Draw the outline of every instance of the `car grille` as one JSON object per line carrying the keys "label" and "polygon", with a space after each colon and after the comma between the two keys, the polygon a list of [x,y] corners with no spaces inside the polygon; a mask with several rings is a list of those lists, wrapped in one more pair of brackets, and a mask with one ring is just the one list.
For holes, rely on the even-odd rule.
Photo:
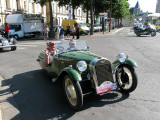
{"label": "car grille", "polygon": [[98,83],[98,87],[100,85],[105,81],[112,81],[113,83],[113,77],[111,68],[111,64],[100,64],[102,65],[98,65],[94,68],[96,69],[96,74]]}

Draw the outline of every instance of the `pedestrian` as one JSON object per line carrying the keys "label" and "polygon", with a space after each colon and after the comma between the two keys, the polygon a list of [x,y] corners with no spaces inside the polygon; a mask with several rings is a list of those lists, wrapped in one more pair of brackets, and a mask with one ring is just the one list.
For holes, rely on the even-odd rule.
{"label": "pedestrian", "polygon": [[47,40],[48,38],[48,36],[49,28],[47,24],[46,27],[44,29],[44,40]]}
{"label": "pedestrian", "polygon": [[76,28],[76,34],[78,40],[79,38],[80,32],[80,28],[78,24]]}
{"label": "pedestrian", "polygon": [[72,34],[74,40],[75,32],[75,28],[73,24],[72,29]]}
{"label": "pedestrian", "polygon": [[67,30],[67,38],[70,39],[70,30],[71,28],[69,24],[68,23]]}
{"label": "pedestrian", "polygon": [[55,39],[58,40],[59,40],[59,35],[60,33],[59,26],[57,25],[54,31],[55,31]]}
{"label": "pedestrian", "polygon": [[65,31],[62,25],[61,28],[60,32],[61,40],[64,40],[64,33]]}
{"label": "pedestrian", "polygon": [[7,40],[9,37],[9,27],[7,23],[5,25],[5,36]]}

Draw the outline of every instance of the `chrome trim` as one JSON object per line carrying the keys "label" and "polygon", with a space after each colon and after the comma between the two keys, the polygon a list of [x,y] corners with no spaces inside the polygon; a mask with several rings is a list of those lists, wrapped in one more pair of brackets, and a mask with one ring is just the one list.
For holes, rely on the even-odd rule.
{"label": "chrome trim", "polygon": [[95,67],[97,62],[101,60],[103,60],[105,64],[106,61],[108,61],[108,59],[101,57],[99,57],[94,59],[90,62],[89,66],[90,70],[91,73],[90,73],[93,79],[94,84],[95,86],[94,85],[95,88],[98,87],[98,82],[97,78],[96,71]]}

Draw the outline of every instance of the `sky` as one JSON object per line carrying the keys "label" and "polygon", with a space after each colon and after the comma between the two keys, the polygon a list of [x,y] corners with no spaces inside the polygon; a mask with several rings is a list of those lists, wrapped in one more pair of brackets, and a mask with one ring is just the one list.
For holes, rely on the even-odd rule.
{"label": "sky", "polygon": [[155,13],[157,0],[128,0],[128,1],[130,5],[130,7],[135,7],[135,6],[137,2],[138,1],[139,1],[140,7],[143,12],[148,12],[146,11],[150,12]]}

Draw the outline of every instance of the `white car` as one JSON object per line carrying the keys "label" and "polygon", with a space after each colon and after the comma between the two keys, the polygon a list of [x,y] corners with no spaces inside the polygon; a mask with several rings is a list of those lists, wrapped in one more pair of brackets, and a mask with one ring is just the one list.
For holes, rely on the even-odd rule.
{"label": "white car", "polygon": [[0,51],[12,50],[16,50],[17,48],[17,40],[14,38],[7,39],[3,37],[0,36]]}

